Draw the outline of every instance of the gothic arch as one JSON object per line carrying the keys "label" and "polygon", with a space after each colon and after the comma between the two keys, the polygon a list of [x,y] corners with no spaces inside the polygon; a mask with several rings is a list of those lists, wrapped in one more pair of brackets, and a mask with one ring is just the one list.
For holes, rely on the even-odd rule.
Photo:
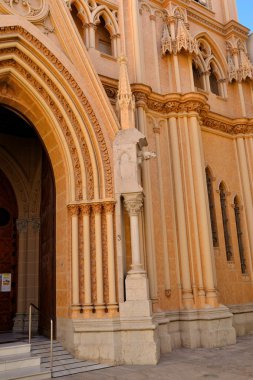
{"label": "gothic arch", "polygon": [[210,55],[211,56],[215,57],[217,63],[218,61],[220,69],[223,74],[223,78],[225,77],[224,74],[227,70],[227,65],[226,58],[223,53],[220,47],[210,38],[206,32],[203,33],[203,32],[196,35],[195,34],[195,38],[199,41],[202,40],[203,42],[206,41],[206,43],[210,46],[211,50]]}
{"label": "gothic arch", "polygon": [[[2,45],[0,49],[0,77],[1,87],[0,100],[3,104],[10,105],[26,116],[33,124],[41,138],[47,150],[53,165],[56,181],[62,176],[62,170],[66,175],[66,189],[68,189],[67,198],[69,202],[113,197],[111,160],[103,131],[88,100],[71,73],[56,56],[55,52],[53,53],[37,38],[38,32],[34,27],[33,37],[23,26],[14,25],[10,27],[7,26],[1,29],[0,38]],[[17,44],[14,48],[3,43],[7,37]],[[59,165],[61,173],[55,168]],[[28,28],[33,28],[30,24]],[[19,22],[26,24],[25,21]],[[40,36],[42,40],[44,36]]]}
{"label": "gothic arch", "polygon": [[104,5],[99,5],[101,6],[96,7],[94,11],[92,12],[91,17],[92,22],[96,25],[100,22],[99,19],[99,17],[103,17],[106,23],[106,28],[109,32],[111,35],[111,36],[119,34],[119,30],[115,17],[111,11],[110,12],[109,8]]}

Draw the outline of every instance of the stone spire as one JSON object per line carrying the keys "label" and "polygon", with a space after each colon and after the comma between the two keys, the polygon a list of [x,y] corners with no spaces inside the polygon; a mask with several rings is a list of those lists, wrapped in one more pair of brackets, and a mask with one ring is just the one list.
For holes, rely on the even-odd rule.
{"label": "stone spire", "polygon": [[134,110],[135,108],[135,102],[134,97],[132,94],[130,85],[129,80],[127,66],[127,59],[124,55],[119,58],[120,67],[119,84],[117,99],[117,105],[119,112],[121,127],[123,129],[135,128]]}

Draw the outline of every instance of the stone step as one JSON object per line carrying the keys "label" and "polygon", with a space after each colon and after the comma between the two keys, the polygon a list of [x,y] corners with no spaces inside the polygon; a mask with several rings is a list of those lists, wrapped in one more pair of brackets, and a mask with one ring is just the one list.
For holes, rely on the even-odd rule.
{"label": "stone step", "polygon": [[[92,371],[100,369],[105,368],[111,367],[111,365],[104,364],[100,364],[92,361],[76,359],[67,351],[63,347],[59,342],[53,341],[53,361],[52,376],[53,378]],[[47,338],[39,337],[32,340],[32,350],[31,348],[32,355],[37,355],[41,357],[41,367],[48,371],[50,368],[50,342]]]}
{"label": "stone step", "polygon": [[16,369],[21,368],[26,368],[31,367],[40,366],[40,358],[35,356],[35,357],[31,356],[30,351],[29,353],[12,355],[10,356],[6,356],[0,357],[0,373],[3,371],[7,371]]}
{"label": "stone step", "polygon": [[20,342],[21,343],[17,342],[18,343],[11,343],[1,344],[0,347],[0,357],[7,356],[17,355],[22,354],[29,353],[31,349],[31,345],[29,344],[24,343]]}
{"label": "stone step", "polygon": [[17,380],[21,379],[34,380],[32,379],[39,380],[50,379],[51,377],[51,372],[47,370],[39,368],[41,367],[39,366],[35,366],[37,367],[23,368],[8,371],[0,372],[0,380]]}

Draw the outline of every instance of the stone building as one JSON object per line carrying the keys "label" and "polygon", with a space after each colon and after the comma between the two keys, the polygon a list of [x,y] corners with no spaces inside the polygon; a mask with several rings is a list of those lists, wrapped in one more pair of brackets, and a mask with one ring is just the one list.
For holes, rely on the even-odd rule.
{"label": "stone building", "polygon": [[252,81],[253,69],[247,51],[248,29],[237,22],[236,0],[0,0],[0,273],[11,273],[11,292],[0,292],[0,330],[27,330],[28,308],[31,302],[40,308],[40,314],[34,314],[34,323],[42,334],[48,334],[47,315],[52,316],[55,322],[55,336],[78,357],[116,363],[157,363],[161,354],[179,347],[217,347],[235,343],[236,337],[253,330],[253,95]]}

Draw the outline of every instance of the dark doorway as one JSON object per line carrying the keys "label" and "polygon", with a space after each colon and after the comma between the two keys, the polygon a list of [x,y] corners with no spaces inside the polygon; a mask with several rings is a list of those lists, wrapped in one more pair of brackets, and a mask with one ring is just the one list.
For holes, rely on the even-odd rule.
{"label": "dark doorway", "polygon": [[15,194],[11,185],[4,173],[0,169],[0,282],[1,280],[0,289],[0,331],[8,331],[12,329],[17,306],[17,265],[18,261],[17,256],[18,253],[17,240],[16,221],[18,213],[17,204]]}
{"label": "dark doorway", "polygon": [[[39,322],[38,329],[41,334],[48,335],[50,331],[50,317],[55,321],[56,309],[56,303],[55,296],[56,292],[55,277],[55,187],[53,171],[51,165],[48,155],[42,142],[35,129],[25,117],[14,110],[3,105],[0,105],[0,150],[3,142],[3,148],[9,152],[13,152],[16,148],[21,151],[18,157],[22,157],[22,150],[29,145],[32,149],[31,159],[37,160],[39,158],[41,193],[39,201],[40,205],[40,221],[39,251],[39,268],[35,271],[39,274],[38,289],[38,293],[36,305],[39,309]],[[7,311],[3,312],[4,308],[0,302],[0,315],[3,314],[2,318],[9,318],[12,322],[6,322],[6,329],[10,329],[14,326],[12,320],[15,316],[17,301],[17,257],[18,255],[16,225],[15,221],[19,216],[14,193],[16,189],[11,189],[7,181],[0,178],[0,204],[0,225],[3,218],[3,225],[0,229],[0,273],[5,272],[13,271],[12,282],[12,292],[8,300],[10,306],[7,308],[11,317],[7,317]],[[32,217],[28,212],[27,218],[28,226],[31,221]],[[28,313],[29,305],[30,301],[26,301],[26,313]],[[0,296],[7,299],[8,295],[4,294]],[[6,218],[9,218],[8,223],[4,224]],[[0,330],[3,325],[0,318]],[[29,182],[29,171],[26,172]],[[34,154],[40,150],[41,154]],[[22,167],[22,161],[18,164]],[[15,147],[13,142],[15,138]],[[18,145],[17,140],[21,142]],[[7,255],[7,246],[9,247]],[[1,207],[5,211],[1,211]]]}

